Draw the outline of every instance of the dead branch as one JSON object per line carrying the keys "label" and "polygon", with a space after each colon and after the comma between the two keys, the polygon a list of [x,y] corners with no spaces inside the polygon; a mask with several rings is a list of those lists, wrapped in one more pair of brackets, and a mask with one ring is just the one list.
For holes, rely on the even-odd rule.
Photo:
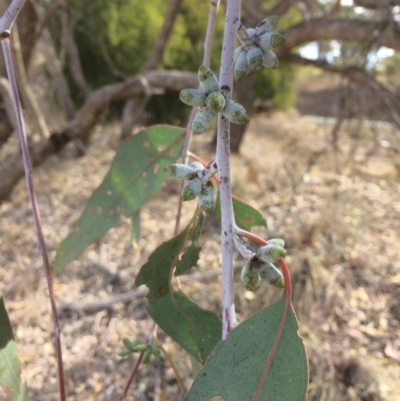
{"label": "dead branch", "polygon": [[[51,156],[59,151],[69,142],[73,139],[78,139],[84,135],[90,133],[98,122],[100,116],[104,114],[111,103],[121,102],[134,97],[143,95],[145,91],[140,77],[134,77],[123,82],[105,86],[91,93],[89,97],[73,119],[58,131],[52,133],[49,139],[32,145],[30,149],[33,167],[41,164]],[[154,90],[167,89],[175,91],[179,91],[185,88],[197,86],[197,79],[196,74],[172,70],[167,71],[151,71],[142,76]],[[0,202],[7,198],[11,193],[12,189],[24,173],[22,160],[18,152],[6,162],[0,171]]]}

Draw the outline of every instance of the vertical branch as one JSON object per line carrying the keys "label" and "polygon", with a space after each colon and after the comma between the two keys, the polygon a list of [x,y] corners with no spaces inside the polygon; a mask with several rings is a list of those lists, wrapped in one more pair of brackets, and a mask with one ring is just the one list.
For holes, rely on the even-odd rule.
{"label": "vertical branch", "polygon": [[[222,315],[223,325],[222,340],[226,339],[231,331],[237,324],[235,313],[233,285],[233,265],[232,261],[233,249],[233,236],[234,220],[231,189],[230,164],[230,123],[220,112],[218,120],[217,151],[216,156],[220,181],[221,219],[222,280]],[[220,90],[226,97],[230,97],[232,91],[233,81],[233,58],[236,33],[240,23],[240,0],[228,0],[227,5],[226,18],[221,59],[221,66],[219,80]]]}
{"label": "vertical branch", "polygon": [[12,60],[10,43],[9,39],[2,40],[2,46],[7,73],[10,85],[14,109],[20,142],[28,190],[35,222],[36,232],[38,240],[38,244],[41,251],[47,282],[51,307],[54,330],[55,344],[55,349],[58,367],[58,372],[60,396],[60,401],[65,401],[65,392],[63,366],[60,336],[60,329],[52,281],[52,276],[42,228],[41,220],[32,177],[32,170],[28,147],[26,132],[22,112],[17,86]]}

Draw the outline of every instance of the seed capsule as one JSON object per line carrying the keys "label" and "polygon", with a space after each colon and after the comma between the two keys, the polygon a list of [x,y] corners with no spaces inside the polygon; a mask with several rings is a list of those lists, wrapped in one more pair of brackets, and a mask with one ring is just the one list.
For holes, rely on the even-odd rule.
{"label": "seed capsule", "polygon": [[218,91],[214,92],[207,96],[206,103],[206,107],[210,110],[215,113],[219,113],[224,107],[225,105],[225,99],[223,95]]}
{"label": "seed capsule", "polygon": [[206,95],[215,92],[219,90],[219,85],[218,80],[213,71],[209,68],[204,66],[200,66],[198,72],[198,78],[200,85],[201,88]]}
{"label": "seed capsule", "polygon": [[193,121],[192,128],[193,133],[196,134],[201,134],[211,127],[212,120],[215,114],[210,110],[206,107],[202,107],[196,115]]}
{"label": "seed capsule", "polygon": [[278,245],[276,245],[272,243],[261,247],[257,250],[256,255],[257,258],[267,263],[274,263],[285,256],[286,252],[284,248]]}
{"label": "seed capsule", "polygon": [[248,51],[247,54],[247,61],[249,66],[252,70],[257,71],[261,70],[263,66],[263,59],[262,52],[260,48],[256,46],[251,46]]}
{"label": "seed capsule", "polygon": [[203,185],[200,193],[198,196],[198,202],[203,211],[207,213],[211,213],[214,211],[215,205],[214,197],[215,191],[213,184],[209,181],[206,185]]}
{"label": "seed capsule", "polygon": [[182,197],[183,201],[189,201],[195,199],[200,193],[202,188],[202,184],[201,180],[197,177],[195,177],[187,183],[182,192]]}
{"label": "seed capsule", "polygon": [[205,104],[206,98],[206,94],[196,89],[185,89],[181,91],[179,96],[181,101],[186,104],[190,106],[202,106]]}
{"label": "seed capsule", "polygon": [[249,64],[247,60],[247,51],[242,51],[238,57],[238,58],[235,63],[234,68],[234,76],[235,80],[239,82],[240,81],[247,75],[250,70],[250,68]]}
{"label": "seed capsule", "polygon": [[178,164],[174,164],[164,167],[163,171],[173,177],[174,177],[185,180],[190,180],[196,175],[197,171],[197,170],[188,165],[182,164],[176,163]]}
{"label": "seed capsule", "polygon": [[259,271],[260,277],[269,283],[279,288],[283,288],[284,286],[284,280],[281,271],[271,263],[264,263],[259,269]]}
{"label": "seed capsule", "polygon": [[266,33],[273,32],[275,31],[278,25],[279,21],[279,17],[277,16],[270,16],[262,21],[256,26],[255,31],[255,36],[259,36]]}
{"label": "seed capsule", "polygon": [[248,262],[243,268],[241,272],[241,280],[246,289],[250,291],[254,291],[256,288],[260,280],[260,276],[258,268],[254,267],[251,262]]}
{"label": "seed capsule", "polygon": [[274,69],[278,68],[279,64],[279,62],[278,58],[273,51],[270,50],[266,52],[263,52],[263,66],[266,68],[270,69]]}
{"label": "seed capsule", "polygon": [[236,124],[245,124],[249,122],[249,117],[246,112],[244,108],[241,104],[237,103],[230,99],[227,99],[226,102],[225,107],[222,111],[222,114],[230,121]]}

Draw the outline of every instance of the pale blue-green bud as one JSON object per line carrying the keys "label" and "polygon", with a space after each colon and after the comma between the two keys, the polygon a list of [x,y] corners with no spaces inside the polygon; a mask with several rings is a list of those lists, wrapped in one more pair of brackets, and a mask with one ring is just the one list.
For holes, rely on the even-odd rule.
{"label": "pale blue-green bud", "polygon": [[235,65],[237,60],[239,56],[244,50],[242,46],[237,47],[234,51],[234,59],[233,64]]}
{"label": "pale blue-green bud", "polygon": [[271,69],[275,69],[279,67],[279,62],[278,58],[273,51],[270,50],[266,52],[263,52],[263,66],[266,68]]}
{"label": "pale blue-green bud", "polygon": [[215,113],[214,113],[206,107],[202,107],[196,115],[193,121],[192,128],[193,133],[196,134],[201,134],[203,133],[210,128]]}
{"label": "pale blue-green bud", "polygon": [[247,28],[246,30],[247,34],[251,37],[254,37],[255,35],[255,29],[253,28]]}
{"label": "pale blue-green bud", "polygon": [[250,70],[250,68],[249,64],[247,60],[247,51],[242,51],[238,57],[238,58],[235,63],[234,68],[234,76],[235,80],[239,82],[240,81],[247,75]]}
{"label": "pale blue-green bud", "polygon": [[206,95],[215,92],[219,90],[219,85],[218,80],[213,71],[209,68],[204,66],[200,66],[198,72],[198,78],[200,85],[200,87]]}
{"label": "pale blue-green bud", "polygon": [[281,34],[277,33],[266,33],[256,38],[256,42],[263,52],[266,52],[280,46],[280,45],[284,44],[286,39]]}
{"label": "pale blue-green bud", "polygon": [[246,48],[254,43],[254,33],[255,33],[254,29],[250,28],[251,29],[246,29],[244,25],[240,24],[238,29],[237,32],[237,36],[242,46],[246,49]]}
{"label": "pale blue-green bud", "polygon": [[200,194],[202,186],[202,182],[199,177],[195,177],[187,183],[182,192],[182,197],[183,201],[189,201],[194,199]]}
{"label": "pale blue-green bud", "polygon": [[260,277],[269,283],[275,286],[275,287],[282,288],[284,287],[284,280],[281,271],[271,263],[263,263],[259,269],[259,271]]}
{"label": "pale blue-green bud", "polygon": [[263,66],[263,59],[262,52],[260,48],[256,46],[252,46],[248,49],[247,54],[247,61],[249,66],[252,70],[257,71],[261,70]]}
{"label": "pale blue-green bud", "polygon": [[186,104],[190,106],[204,106],[205,104],[206,98],[206,94],[196,89],[185,89],[181,91],[179,96],[181,101]]}
{"label": "pale blue-green bud", "polygon": [[250,291],[254,291],[256,288],[260,280],[260,276],[258,268],[254,266],[251,262],[248,262],[243,268],[241,272],[241,281],[246,288],[246,289]]}
{"label": "pale blue-green bud", "polygon": [[185,180],[190,180],[196,176],[197,172],[197,170],[188,165],[182,164],[176,163],[178,164],[174,164],[164,167],[163,171],[173,177],[174,177]]}
{"label": "pale blue-green bud", "polygon": [[196,171],[196,172],[200,170],[204,170],[205,166],[204,168],[203,164],[197,161],[193,161],[195,162],[192,162],[189,166]]}
{"label": "pale blue-green bud", "polygon": [[205,213],[209,213],[208,214],[213,212],[215,207],[215,202],[214,198],[215,190],[213,185],[210,181],[205,185],[203,185],[200,193],[198,196],[198,201],[199,205]]}
{"label": "pale blue-green bud", "polygon": [[217,91],[212,93],[207,96],[206,103],[206,107],[210,110],[215,113],[218,113],[224,108],[225,104],[225,99],[221,92]]}
{"label": "pale blue-green bud", "polygon": [[235,102],[231,99],[227,99],[225,104],[225,108],[222,110],[222,114],[230,121],[236,124],[245,124],[249,122],[249,117],[246,112],[245,108],[240,104]]}
{"label": "pale blue-green bud", "polygon": [[255,36],[259,36],[266,33],[273,32],[275,31],[278,25],[279,21],[279,17],[277,16],[270,16],[262,21],[256,26],[255,31]]}
{"label": "pale blue-green bud", "polygon": [[269,244],[259,248],[256,253],[256,257],[260,260],[261,260],[267,263],[274,263],[285,256],[286,252],[284,248],[278,245],[273,244]]}
{"label": "pale blue-green bud", "polygon": [[269,239],[268,242],[269,244],[276,245],[283,248],[285,244],[285,241],[283,239],[279,238],[272,238],[274,239]]}

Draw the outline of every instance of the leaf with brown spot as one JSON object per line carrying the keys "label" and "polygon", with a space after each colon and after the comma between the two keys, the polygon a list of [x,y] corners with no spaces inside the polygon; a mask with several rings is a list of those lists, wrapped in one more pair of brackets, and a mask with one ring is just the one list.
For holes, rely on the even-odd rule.
{"label": "leaf with brown spot", "polygon": [[[167,126],[155,126],[139,133],[125,142],[118,151],[113,161],[111,168],[101,184],[93,193],[75,227],[63,241],[58,249],[55,261],[55,268],[60,269],[76,258],[88,245],[96,241],[110,229],[117,225],[122,216],[131,217],[146,202],[161,189],[166,175],[162,172],[163,168],[175,162],[180,153],[183,142],[183,129]],[[158,152],[162,145],[163,151]]]}

